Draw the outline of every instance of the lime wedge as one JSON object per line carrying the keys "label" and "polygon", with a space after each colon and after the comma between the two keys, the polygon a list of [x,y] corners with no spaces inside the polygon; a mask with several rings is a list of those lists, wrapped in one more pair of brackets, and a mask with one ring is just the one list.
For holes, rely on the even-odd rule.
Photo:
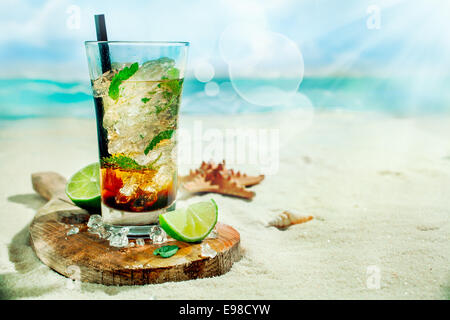
{"label": "lime wedge", "polygon": [[93,163],[78,171],[71,177],[70,177],[66,186],[66,193],[69,198],[78,206],[84,209],[89,210],[95,210],[100,208],[100,172],[99,163]]}
{"label": "lime wedge", "polygon": [[177,240],[188,242],[198,242],[204,239],[212,230],[217,223],[218,209],[215,201],[211,199],[211,202],[201,202],[193,204],[186,208],[174,210],[163,214],[159,216],[159,220],[161,227],[168,235]]}

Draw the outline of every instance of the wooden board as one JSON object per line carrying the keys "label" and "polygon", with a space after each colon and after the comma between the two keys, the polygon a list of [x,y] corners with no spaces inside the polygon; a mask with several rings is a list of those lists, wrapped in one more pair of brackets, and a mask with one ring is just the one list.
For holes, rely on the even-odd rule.
{"label": "wooden board", "polygon": [[[158,245],[150,244],[147,238],[145,246],[139,246],[123,248],[110,247],[108,241],[88,232],[86,224],[89,218],[89,213],[75,206],[66,196],[64,190],[66,180],[58,174],[53,172],[44,172],[31,175],[34,189],[41,195],[50,201],[38,211],[30,226],[31,243],[37,255],[42,262],[62,275],[77,280],[108,285],[139,285],[172,281],[178,281],[217,276],[225,273],[231,269],[233,263],[240,258],[240,235],[235,229],[225,224],[217,223],[216,228],[218,235],[214,240],[208,238],[197,244],[191,244],[174,240]],[[181,249],[173,256],[168,259],[153,255],[153,251],[160,246],[177,244]],[[67,236],[68,231],[73,226],[78,227],[80,231],[76,234]],[[208,256],[207,245],[218,253]]]}

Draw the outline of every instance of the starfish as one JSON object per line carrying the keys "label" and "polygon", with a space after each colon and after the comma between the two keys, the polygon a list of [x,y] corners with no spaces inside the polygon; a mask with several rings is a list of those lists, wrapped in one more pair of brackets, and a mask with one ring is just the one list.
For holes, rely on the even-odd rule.
{"label": "starfish", "polygon": [[195,170],[190,170],[189,175],[180,177],[180,180],[184,189],[189,192],[195,193],[200,192],[212,192],[249,199],[253,198],[255,194],[253,191],[248,191],[245,187],[257,184],[264,179],[264,175],[254,176],[248,176],[239,172],[235,173],[234,170],[227,170],[225,164],[225,160],[222,163],[216,164],[212,162],[202,162],[200,168]]}

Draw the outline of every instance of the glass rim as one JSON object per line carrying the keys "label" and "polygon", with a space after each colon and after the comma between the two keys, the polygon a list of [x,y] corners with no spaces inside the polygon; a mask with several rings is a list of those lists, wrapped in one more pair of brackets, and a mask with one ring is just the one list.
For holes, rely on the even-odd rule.
{"label": "glass rim", "polygon": [[115,40],[109,41],[97,41],[90,40],[83,42],[86,44],[84,45],[95,44],[116,44],[121,45],[119,44],[130,45],[145,45],[164,46],[189,46],[190,44],[189,42],[183,41],[119,41]]}

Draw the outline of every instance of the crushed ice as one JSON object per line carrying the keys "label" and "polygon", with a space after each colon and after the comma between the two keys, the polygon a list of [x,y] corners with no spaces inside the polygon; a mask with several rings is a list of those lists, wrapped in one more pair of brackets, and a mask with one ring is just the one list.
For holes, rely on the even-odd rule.
{"label": "crushed ice", "polygon": [[[130,229],[127,227],[108,229],[106,227],[103,223],[103,218],[99,215],[92,215],[89,220],[87,224],[88,228],[88,232],[95,234],[101,238],[109,241],[110,246],[122,248],[124,247],[145,246],[145,240],[142,238],[137,238],[136,243],[132,242],[129,242],[128,235]],[[151,241],[156,244],[161,244],[167,241],[167,235],[161,227],[157,225],[155,225],[150,228],[150,232],[149,236]]]}
{"label": "crushed ice", "polygon": [[93,215],[91,215],[87,224],[88,228],[92,228],[95,229],[102,225],[103,224],[103,220],[101,216],[97,214]]}
{"label": "crushed ice", "polygon": [[218,233],[215,227],[209,234],[206,238],[209,239],[216,239],[218,237]]}
{"label": "crushed ice", "polygon": [[79,228],[77,227],[73,227],[65,234],[68,236],[73,235],[79,233]]}
{"label": "crushed ice", "polygon": [[204,257],[214,258],[217,254],[217,252],[213,249],[211,247],[208,243],[202,243],[201,248],[201,256]]}
{"label": "crushed ice", "polygon": [[129,243],[128,236],[129,228],[122,228],[117,232],[115,233],[109,238],[110,246],[117,247],[127,247]]}
{"label": "crushed ice", "polygon": [[137,238],[136,241],[136,246],[144,246],[145,244],[145,240],[142,238]]}
{"label": "crushed ice", "polygon": [[150,238],[154,244],[161,244],[167,241],[167,235],[163,229],[160,226],[156,225],[151,227],[150,236]]}

